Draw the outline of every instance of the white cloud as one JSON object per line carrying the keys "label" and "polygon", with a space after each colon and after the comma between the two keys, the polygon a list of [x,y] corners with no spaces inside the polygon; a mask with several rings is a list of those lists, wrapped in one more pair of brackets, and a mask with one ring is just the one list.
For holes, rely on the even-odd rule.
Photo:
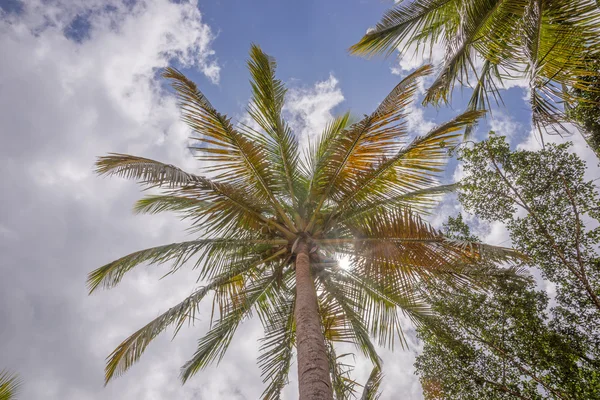
{"label": "white cloud", "polygon": [[[554,135],[543,134],[543,143],[559,143],[572,142],[573,146],[569,149],[586,162],[587,168],[585,175],[585,179],[597,179],[600,175],[600,167],[598,158],[590,147],[589,147],[576,126],[569,124],[565,124],[567,132],[562,135],[552,134]],[[537,129],[530,127],[529,135],[523,142],[518,145],[518,149],[534,151],[542,148],[542,137]]]}
{"label": "white cloud", "polygon": [[[494,131],[499,135],[506,136],[508,141],[510,141],[520,134],[521,134],[524,129],[523,125],[510,116],[504,112],[499,110],[488,116],[489,129]],[[487,137],[487,132],[485,133],[486,137]]]}
{"label": "white cloud", "polygon": [[[407,47],[405,51],[398,50],[398,64],[390,68],[392,74],[402,76],[406,75],[411,71],[425,64],[432,64],[436,66],[440,65],[443,63],[445,55],[445,49],[442,43],[439,42],[432,45],[426,44],[422,44],[418,46],[416,44],[412,44]],[[405,44],[401,44],[398,49],[403,49]]]}
{"label": "white cloud", "polygon": [[427,133],[434,128],[437,124],[432,121],[425,119],[424,112],[424,108],[419,105],[416,100],[408,104],[406,108],[406,119],[408,131],[419,135],[423,135]]}
{"label": "white cloud", "polygon": [[316,82],[312,87],[296,88],[289,89],[286,99],[286,104],[284,108],[288,121],[298,137],[301,144],[305,146],[308,141],[313,141],[319,136],[326,125],[333,117],[333,109],[345,100],[342,91],[338,85],[338,81],[332,73],[327,80]]}
{"label": "white cloud", "polygon": [[[244,335],[236,341],[219,368],[209,368],[182,388],[178,378],[179,368],[194,351],[197,339],[206,331],[208,310],[202,310],[197,327],[183,330],[173,344],[168,333],[158,338],[138,363],[123,377],[102,388],[104,359],[121,340],[191,292],[195,285],[196,272],[187,270],[159,281],[165,267],[142,268],[131,273],[118,288],[87,297],[85,282],[87,273],[103,264],[135,250],[184,239],[184,226],[172,216],[135,216],[130,213],[132,203],[141,196],[138,187],[128,180],[99,178],[92,173],[95,158],[110,151],[134,153],[194,169],[196,164],[186,149],[188,130],[180,121],[175,99],[164,90],[156,73],[173,59],[177,64],[197,69],[206,76],[205,86],[218,81],[219,68],[211,45],[214,35],[202,19],[196,3],[161,0],[122,3],[117,1],[30,1],[25,4],[21,13],[0,14],[0,47],[6,56],[0,60],[0,118],[3,122],[0,163],[3,206],[0,212],[0,321],[1,368],[10,368],[20,373],[25,383],[22,399],[128,399],[257,398],[263,389],[255,361],[259,328],[251,323],[243,325]],[[77,15],[85,15],[89,26],[82,26],[79,39],[63,33]]]}

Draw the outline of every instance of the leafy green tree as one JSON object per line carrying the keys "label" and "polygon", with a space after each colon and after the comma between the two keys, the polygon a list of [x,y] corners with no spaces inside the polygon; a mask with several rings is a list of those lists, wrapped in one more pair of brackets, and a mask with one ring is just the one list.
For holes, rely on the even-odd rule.
{"label": "leafy green tree", "polygon": [[[184,120],[194,132],[195,150],[207,176],[196,175],[157,161],[125,154],[112,154],[98,159],[97,172],[102,175],[117,175],[137,180],[145,186],[161,190],[161,194],[148,196],[136,203],[135,210],[146,214],[173,210],[189,220],[198,239],[137,251],[91,272],[88,282],[90,290],[115,287],[128,271],[143,263],[170,264],[173,273],[189,261],[205,285],[130,336],[109,357],[106,368],[106,382],[127,370],[141,355],[152,339],[172,324],[178,331],[186,321],[193,321],[201,299],[212,293],[219,313],[207,334],[199,340],[197,351],[183,367],[181,375],[184,382],[207,365],[222,358],[240,323],[252,314],[259,316],[265,331],[259,361],[267,387],[262,397],[276,400],[285,385],[296,347],[300,400],[315,399],[347,398],[354,387],[335,353],[335,342],[352,342],[375,366],[381,367],[372,338],[380,345],[392,347],[396,337],[402,337],[399,311],[416,320],[428,310],[414,287],[418,281],[435,278],[451,282],[467,283],[496,272],[495,266],[480,266],[482,258],[500,262],[517,254],[506,249],[446,239],[440,232],[423,222],[417,213],[425,211],[432,205],[434,195],[451,189],[436,184],[435,175],[441,171],[448,154],[444,146],[456,144],[463,128],[475,122],[482,112],[469,111],[409,142],[404,116],[416,89],[418,78],[430,72],[430,67],[423,67],[398,84],[375,111],[352,125],[346,113],[328,124],[319,140],[309,147],[306,158],[301,157],[297,138],[281,115],[286,89],[275,77],[276,62],[257,46],[251,47],[249,64],[253,97],[247,111],[261,129],[233,125],[230,118],[216,111],[196,85],[176,70],[168,68],[164,74],[178,94]],[[337,261],[342,256],[350,257],[350,268],[341,268]]]}
{"label": "leafy green tree", "polygon": [[430,290],[433,309],[437,315],[418,327],[418,337],[423,341],[424,347],[415,364],[422,383],[425,399],[594,399],[600,397],[600,362],[579,353],[580,347],[575,338],[552,329],[545,311],[549,301],[545,293],[533,290],[533,283],[500,278],[487,292],[475,292],[471,290]]}
{"label": "leafy green tree", "polygon": [[17,375],[6,370],[2,370],[0,373],[0,400],[16,400],[16,395],[22,383]]}
{"label": "leafy green tree", "polygon": [[566,331],[579,337],[587,352],[600,356],[600,261],[598,251],[600,240],[600,200],[593,182],[584,180],[585,163],[578,157],[568,151],[569,144],[557,145],[549,144],[541,151],[511,151],[504,138],[491,134],[489,140],[461,150],[459,160],[463,160],[466,177],[462,182],[458,197],[466,210],[484,219],[505,223],[515,248],[530,257],[531,265],[540,269],[544,278],[556,285],[556,303],[555,311],[558,323]]}
{"label": "leafy green tree", "polygon": [[[577,337],[556,329],[547,313],[549,299],[545,292],[535,290],[532,278],[505,276],[498,279],[484,291],[444,286],[427,286],[424,293],[435,312],[418,327],[418,337],[423,341],[424,349],[415,364],[422,383],[425,398],[429,400],[438,399],[592,399],[600,398],[600,361],[592,358],[581,347]],[[471,236],[460,215],[457,219],[450,218],[447,228],[451,235]]]}
{"label": "leafy green tree", "polygon": [[409,47],[423,48],[426,44],[441,43],[446,47],[445,60],[435,81],[427,91],[425,102],[449,101],[455,82],[467,85],[472,81],[474,90],[469,105],[470,110],[490,108],[490,93],[497,100],[503,81],[518,78],[528,80],[534,123],[539,127],[561,122],[564,116],[561,100],[571,100],[580,94],[564,89],[573,88],[587,92],[593,90],[592,84],[583,78],[591,76],[598,77],[598,70],[590,67],[589,61],[597,58],[600,51],[600,37],[597,32],[600,21],[600,12],[595,0],[415,0],[402,2],[386,12],[381,21],[350,49],[353,53],[370,56],[379,53],[391,53],[397,49],[405,53]]}

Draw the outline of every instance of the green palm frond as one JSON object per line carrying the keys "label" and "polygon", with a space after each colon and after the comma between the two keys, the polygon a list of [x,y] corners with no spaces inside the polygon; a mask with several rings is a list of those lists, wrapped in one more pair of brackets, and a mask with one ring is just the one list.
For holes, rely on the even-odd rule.
{"label": "green palm frond", "polygon": [[162,76],[172,81],[172,85],[179,97],[183,119],[197,135],[192,138],[201,144],[193,148],[201,154],[200,159],[210,164],[206,169],[208,173],[216,173],[216,181],[225,181],[247,191],[254,196],[269,203],[283,220],[289,229],[293,226],[274,194],[274,188],[277,178],[273,176],[267,157],[268,151],[263,137],[249,130],[237,131],[229,119],[215,110],[198,91],[196,85],[175,69],[167,68]]}
{"label": "green palm frond", "polygon": [[475,123],[485,113],[482,111],[467,111],[452,120],[437,127],[424,136],[415,138],[409,145],[399,150],[392,158],[384,159],[365,174],[360,174],[352,179],[347,179],[347,186],[336,208],[343,212],[346,208],[355,209],[362,206],[361,202],[371,203],[392,196],[402,195],[412,191],[427,189],[435,185],[435,174],[441,172],[445,161],[448,157],[447,146],[451,147],[457,143],[460,136],[458,131]]}
{"label": "green palm frond", "polygon": [[385,52],[389,55],[398,48],[402,49],[408,46],[408,40],[413,31],[417,32],[430,26],[438,27],[444,24],[448,18],[447,11],[457,6],[458,0],[416,0],[406,4],[400,4],[386,12],[379,23],[372,29],[367,32],[360,41],[351,47],[350,51],[354,54],[369,56]]}
{"label": "green palm frond", "polygon": [[192,323],[196,318],[199,304],[208,293],[226,285],[230,282],[264,262],[263,260],[252,262],[242,262],[231,266],[222,274],[212,279],[209,284],[198,289],[184,300],[156,318],[133,334],[119,345],[109,356],[105,371],[105,383],[107,383],[114,377],[121,375],[139,359],[151,341],[169,326],[176,323],[176,334],[187,319]]}
{"label": "green palm frond", "polygon": [[293,296],[288,296],[279,294],[280,301],[276,303],[276,306],[269,309],[269,323],[266,328],[265,336],[262,340],[261,351],[258,361],[260,367],[262,371],[263,382],[268,384],[262,395],[263,400],[279,400],[281,397],[281,392],[283,388],[288,382],[288,376],[291,366],[295,341],[295,331],[294,310],[295,302]]}
{"label": "green palm frond", "polygon": [[429,315],[429,308],[420,294],[416,293],[413,286],[405,286],[401,284],[391,284],[384,279],[373,279],[351,271],[343,271],[345,272],[336,276],[336,280],[349,287],[349,292],[356,296],[356,302],[362,305],[360,311],[361,317],[365,322],[371,334],[378,339],[379,345],[393,349],[396,337],[400,339],[401,347],[406,349],[407,345],[404,335],[403,328],[398,313],[401,312],[408,316],[415,324],[419,324],[423,317]]}
{"label": "green palm frond", "polygon": [[380,368],[376,366],[373,369],[369,377],[367,382],[364,387],[363,393],[360,400],[378,400],[381,395],[379,392],[379,388],[383,379],[383,375]]}
{"label": "green palm frond", "polygon": [[[288,229],[269,216],[269,210],[265,210],[265,203],[252,196],[241,187],[229,182],[217,182],[207,178],[191,174],[171,165],[145,158],[122,154],[113,154],[108,156],[100,157],[96,164],[96,172],[100,175],[115,175],[130,179],[138,180],[142,184],[152,187],[165,187],[178,190],[178,194],[189,194],[194,196],[197,200],[213,202],[214,206],[208,210],[213,217],[219,216],[221,220],[220,224],[212,227],[212,233],[226,233],[231,226],[226,223],[231,220],[237,220],[237,226],[253,226],[259,228],[264,225],[272,227],[288,237],[293,236]],[[210,225],[202,228],[211,229]]]}
{"label": "green palm frond", "polygon": [[186,172],[177,167],[146,158],[110,152],[108,156],[99,157],[96,163],[96,173],[99,175],[113,176],[114,175],[137,181],[144,185],[152,187],[183,187],[189,185],[205,185],[208,181],[204,178]]}
{"label": "green palm frond", "polygon": [[137,201],[134,206],[134,213],[145,213],[154,214],[166,211],[178,211],[183,212],[187,216],[201,213],[209,209],[214,204],[210,202],[199,200],[195,197],[180,195],[149,195]]}
{"label": "green palm frond", "polygon": [[[469,100],[467,107],[467,111],[486,110],[491,110],[492,106],[489,96],[490,93],[494,99],[496,105],[499,105],[502,101],[497,84],[497,82],[501,82],[501,78],[499,68],[489,60],[485,60],[481,69],[478,73],[477,82],[473,89],[473,92]],[[476,124],[465,127],[464,138],[468,139],[471,137]]]}
{"label": "green palm frond", "polygon": [[336,400],[344,400],[351,399],[356,392],[357,381],[356,382],[350,378],[350,374],[353,370],[352,365],[348,364],[343,361],[346,358],[355,356],[353,354],[349,353],[337,355],[335,349],[333,341],[327,340],[327,353],[330,369],[331,379]]}
{"label": "green palm frond", "polygon": [[454,192],[458,188],[458,184],[448,184],[435,186],[423,189],[412,190],[402,194],[378,200],[368,201],[364,204],[342,212],[337,220],[340,224],[350,220],[363,217],[369,214],[379,213],[383,209],[388,209],[392,208],[401,209],[411,209],[427,215],[432,207],[438,206],[439,196]]}
{"label": "green palm frond", "polygon": [[350,341],[355,343],[365,356],[369,358],[374,365],[380,365],[381,361],[371,340],[369,333],[360,317],[360,309],[361,305],[352,298],[351,293],[346,293],[345,288],[335,284],[331,279],[325,278],[320,280],[325,290],[323,294],[319,299],[323,309],[336,310],[341,322],[336,328],[338,331],[336,335],[343,341],[350,339]]}
{"label": "green palm frond", "polygon": [[[589,60],[600,54],[600,39],[597,28],[600,24],[600,10],[595,0],[560,0],[552,1],[530,0],[416,0],[397,5],[386,13],[376,27],[368,32],[351,50],[355,54],[370,56],[379,53],[391,54],[397,49],[403,54],[411,47],[420,48],[422,44],[442,43],[445,47],[445,59],[437,78],[428,89],[423,103],[449,102],[453,87],[457,82],[464,86],[471,86],[469,80],[476,76],[476,83],[468,110],[489,108],[490,104],[487,94],[491,93],[499,99],[499,88],[504,80],[526,78],[529,82],[534,123],[541,132],[560,132],[565,116],[562,104],[569,99],[569,91],[561,88],[581,88],[585,92],[594,90],[584,78],[598,75],[598,71],[590,69]],[[502,68],[503,74],[498,73],[497,68]]]}
{"label": "green palm frond", "polygon": [[0,370],[0,400],[16,400],[16,395],[22,385],[22,382],[18,375],[7,370]]}
{"label": "green palm frond", "polygon": [[261,276],[249,283],[224,312],[219,319],[205,336],[199,340],[197,350],[192,358],[183,365],[181,372],[181,378],[184,383],[192,376],[200,370],[204,368],[214,361],[220,361],[224,355],[228,347],[239,324],[246,318],[258,301],[270,291],[274,289],[277,278],[275,274],[269,273]]}
{"label": "green palm frond", "polygon": [[311,185],[312,193],[316,193],[316,204],[312,210],[313,214],[306,229],[311,231],[324,203],[329,197],[336,198],[341,193],[347,192],[347,186],[355,175],[368,172],[384,157],[393,155],[399,147],[399,140],[407,135],[405,124],[402,119],[405,115],[405,108],[413,97],[417,87],[418,79],[430,73],[430,67],[426,66],[417,70],[402,80],[388,95],[374,112],[351,126],[347,130],[339,131],[334,137],[324,136],[322,140],[326,141],[328,149],[316,164],[318,168],[312,178]]}
{"label": "green palm frond", "polygon": [[251,84],[253,93],[253,97],[248,109],[249,114],[267,135],[266,148],[271,160],[271,165],[278,167],[273,171],[276,173],[275,180],[280,182],[280,186],[275,190],[279,193],[284,192],[291,200],[294,206],[298,204],[296,194],[299,189],[299,153],[297,140],[290,128],[283,119],[281,114],[285,98],[286,90],[282,82],[275,77],[276,63],[274,59],[263,52],[258,45],[252,45],[250,52],[250,59],[248,65],[252,78]]}
{"label": "green palm frond", "polygon": [[312,198],[316,198],[322,189],[326,181],[324,175],[325,166],[328,162],[331,150],[331,143],[350,126],[350,114],[346,113],[335,118],[326,125],[319,139],[316,143],[310,143],[309,149],[307,153],[306,174],[312,177],[309,188],[309,193]]}
{"label": "green palm frond", "polygon": [[88,285],[90,293],[94,291],[100,286],[107,288],[115,287],[122,279],[125,274],[135,267],[143,263],[160,264],[171,262],[171,271],[176,270],[192,258],[196,256],[195,266],[203,265],[201,276],[205,277],[210,276],[211,272],[218,269],[222,262],[230,263],[249,255],[256,254],[258,248],[267,249],[288,244],[286,240],[235,239],[202,239],[192,241],[176,243],[151,248],[135,252],[103,266],[90,273],[88,279]]}

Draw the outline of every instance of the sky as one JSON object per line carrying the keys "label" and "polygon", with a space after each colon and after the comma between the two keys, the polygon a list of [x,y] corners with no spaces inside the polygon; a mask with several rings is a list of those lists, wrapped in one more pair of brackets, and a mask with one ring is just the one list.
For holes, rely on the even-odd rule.
{"label": "sky", "polygon": [[[195,350],[196,340],[207,330],[211,304],[204,307],[195,326],[183,329],[173,341],[170,331],[158,337],[128,373],[103,387],[104,358],[127,336],[191,292],[196,285],[194,272],[185,269],[162,280],[161,266],[135,269],[117,288],[88,296],[84,282],[89,271],[136,250],[185,239],[185,225],[170,214],[142,216],[131,213],[132,204],[141,196],[138,185],[120,178],[98,178],[92,170],[96,157],[111,152],[129,153],[171,163],[196,173],[199,167],[186,147],[190,132],[181,121],[174,97],[159,76],[160,69],[172,64],[190,76],[218,109],[239,121],[247,117],[244,107],[250,96],[246,61],[250,43],[256,43],[278,60],[278,75],[289,87],[285,113],[301,141],[317,136],[328,119],[347,110],[358,116],[371,112],[400,79],[426,60],[419,57],[361,59],[348,55],[347,50],[394,3],[378,0],[274,1],[60,0],[0,0],[0,197],[0,369],[9,368],[19,373],[25,382],[20,399],[98,400],[103,399],[257,399],[264,388],[256,361],[262,331],[257,321],[249,320],[240,327],[226,357],[219,365],[205,369],[182,387],[178,378],[179,368]],[[514,148],[538,149],[538,137],[532,132],[523,82],[513,82],[504,95],[505,104],[480,124],[475,138],[482,139],[490,129],[508,136]],[[420,347],[409,324],[405,325],[410,348],[383,352],[384,366],[383,399],[421,399],[421,388],[412,365]],[[418,101],[411,108],[407,123],[416,136],[463,110],[470,91],[466,91],[456,93],[451,107],[423,109]],[[481,237],[492,244],[511,245],[506,232],[500,224],[489,224],[467,217]],[[574,150],[589,163],[588,177],[600,176],[596,159],[576,133]],[[455,198],[448,196],[430,221],[438,227],[447,216],[461,212]],[[358,356],[355,376],[361,383],[367,379],[370,367]],[[298,398],[294,366],[284,398]],[[460,179],[461,167],[451,160],[444,180]],[[433,62],[443,60],[443,48],[433,48]]]}

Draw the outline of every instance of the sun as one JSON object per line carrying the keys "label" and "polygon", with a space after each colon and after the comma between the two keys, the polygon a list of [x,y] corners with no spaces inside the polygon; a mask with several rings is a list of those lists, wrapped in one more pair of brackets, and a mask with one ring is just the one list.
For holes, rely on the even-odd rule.
{"label": "sun", "polygon": [[338,264],[341,269],[345,270],[349,270],[350,268],[350,257],[347,255],[345,255],[338,258]]}

